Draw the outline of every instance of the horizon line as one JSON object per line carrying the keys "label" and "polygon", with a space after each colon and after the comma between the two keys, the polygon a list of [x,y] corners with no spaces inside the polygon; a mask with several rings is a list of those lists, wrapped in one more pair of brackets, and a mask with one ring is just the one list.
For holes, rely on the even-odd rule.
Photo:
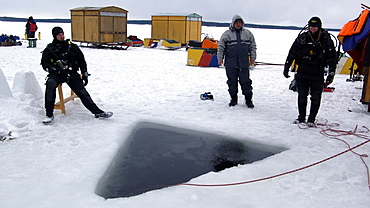
{"label": "horizon line", "polygon": [[[251,28],[273,29],[285,29],[296,30],[300,30],[304,27],[294,26],[275,25],[265,24],[245,23],[245,26]],[[71,23],[71,19],[69,18],[52,18],[48,19],[33,19],[37,22],[50,22],[67,23]],[[202,21],[202,26],[224,27],[229,27],[230,23],[225,22],[209,21]],[[27,18],[11,17],[4,16],[0,17],[0,21],[17,22],[25,22],[29,19]],[[151,20],[127,20],[127,24],[134,24],[151,25]],[[326,30],[331,31],[340,31],[340,29],[334,28],[325,28]]]}

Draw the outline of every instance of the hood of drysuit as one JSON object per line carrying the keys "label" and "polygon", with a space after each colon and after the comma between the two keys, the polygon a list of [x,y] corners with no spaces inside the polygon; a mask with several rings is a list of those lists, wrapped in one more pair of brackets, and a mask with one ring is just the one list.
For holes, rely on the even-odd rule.
{"label": "hood of drysuit", "polygon": [[240,19],[241,21],[242,19],[243,25],[241,29],[243,29],[245,23],[242,17],[241,16],[236,14],[236,15],[233,16],[232,21],[230,24],[229,28],[231,29],[229,30],[235,30],[234,24],[236,20]]}

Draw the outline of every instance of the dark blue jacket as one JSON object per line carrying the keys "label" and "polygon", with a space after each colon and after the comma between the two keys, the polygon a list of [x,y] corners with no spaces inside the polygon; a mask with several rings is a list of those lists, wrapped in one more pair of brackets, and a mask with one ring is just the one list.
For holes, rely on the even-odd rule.
{"label": "dark blue jacket", "polygon": [[224,32],[219,41],[217,55],[218,60],[223,60],[225,57],[225,67],[249,68],[250,63],[249,59],[256,60],[256,45],[254,37],[252,33],[247,29],[243,27],[239,30],[234,29],[234,23],[237,19],[241,19],[244,25],[243,19],[239,15],[235,15],[232,20],[232,21],[228,30]]}

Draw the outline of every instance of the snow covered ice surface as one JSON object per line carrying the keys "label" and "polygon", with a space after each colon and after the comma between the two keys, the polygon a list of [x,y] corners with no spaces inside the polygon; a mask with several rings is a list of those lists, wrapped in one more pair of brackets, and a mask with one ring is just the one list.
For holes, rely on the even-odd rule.
{"label": "snow covered ice surface", "polygon": [[[105,200],[94,193],[97,183],[119,148],[136,124],[141,121],[147,121],[207,132],[284,147],[288,150],[256,162],[227,169],[220,172],[211,172],[193,179],[189,183],[204,184],[220,184],[247,181],[279,174],[314,163],[348,149],[345,143],[320,135],[320,128],[302,129],[290,123],[297,117],[296,93],[287,89],[291,80],[283,77],[281,66],[261,65],[255,67],[251,72],[254,90],[254,109],[249,109],[242,103],[232,108],[228,107],[229,98],[224,68],[186,67],[187,53],[184,49],[173,51],[131,47],[125,51],[82,48],[91,74],[87,89],[98,106],[105,110],[114,112],[114,116],[105,120],[97,119],[84,108],[79,99],[66,103],[67,114],[63,115],[59,110],[55,110],[55,119],[52,125],[44,125],[40,122],[44,119],[43,98],[39,99],[37,95],[19,92],[15,78],[32,72],[43,92],[46,74],[40,66],[41,52],[52,39],[50,30],[55,26],[62,26],[68,39],[70,35],[70,24],[38,23],[42,39],[37,42],[37,48],[27,48],[27,42],[20,46],[0,47],[0,67],[13,95],[8,93],[6,84],[0,82],[0,136],[7,140],[0,143],[0,207],[9,208],[25,207],[29,208],[100,207],[233,207],[337,207],[352,207],[361,208],[370,207],[370,195],[366,169],[359,157],[351,153],[347,153],[328,161],[301,171],[268,180],[236,186],[210,187],[175,186],[147,192],[138,196]],[[359,131],[370,127],[370,114],[365,106],[359,103],[363,82],[346,82],[348,75],[337,74],[332,86],[336,88],[333,93],[323,93],[322,105],[318,117],[318,123],[330,122],[340,124],[335,128],[348,131],[354,130],[357,124]],[[299,31],[288,30],[249,29],[254,33],[257,44],[257,62],[283,63],[290,47]],[[0,22],[1,33],[23,36],[25,23]],[[136,35],[142,39],[150,37],[150,25],[128,25],[128,35]],[[226,28],[203,27],[204,31],[218,39]],[[342,137],[352,146],[362,143],[364,139],[352,136]],[[214,101],[203,101],[198,98],[200,94],[209,91],[214,95]],[[370,154],[370,147],[368,143],[354,151],[363,154]],[[68,90],[67,85],[63,85],[65,94]],[[370,133],[364,131],[363,135],[369,137]],[[239,101],[244,99],[239,92]],[[370,159],[363,158],[369,165]]]}

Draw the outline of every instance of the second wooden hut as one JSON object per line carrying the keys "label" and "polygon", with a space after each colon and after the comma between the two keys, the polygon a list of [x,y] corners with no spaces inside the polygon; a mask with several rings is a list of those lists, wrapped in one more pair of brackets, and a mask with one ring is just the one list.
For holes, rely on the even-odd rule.
{"label": "second wooden hut", "polygon": [[198,14],[192,13],[190,14],[162,14],[152,15],[152,39],[170,39],[175,40],[185,45],[189,40],[193,40],[200,41],[201,37],[202,17]]}

